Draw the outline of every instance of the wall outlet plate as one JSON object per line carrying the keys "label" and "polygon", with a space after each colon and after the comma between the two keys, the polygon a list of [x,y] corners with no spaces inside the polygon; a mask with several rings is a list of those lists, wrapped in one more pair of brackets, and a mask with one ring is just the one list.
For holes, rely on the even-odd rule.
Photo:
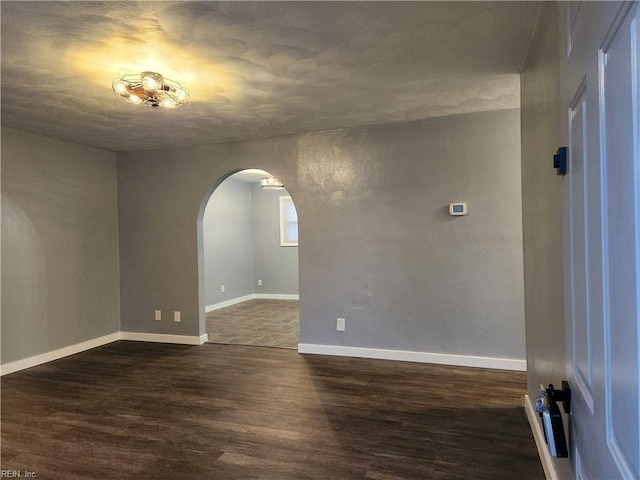
{"label": "wall outlet plate", "polygon": [[161,321],[161,310],[155,310],[154,317],[156,321]]}
{"label": "wall outlet plate", "polygon": [[181,312],[179,311],[174,311],[174,322],[181,322]]}
{"label": "wall outlet plate", "polygon": [[339,331],[344,332],[346,328],[346,322],[345,318],[337,318],[336,327],[337,331]]}

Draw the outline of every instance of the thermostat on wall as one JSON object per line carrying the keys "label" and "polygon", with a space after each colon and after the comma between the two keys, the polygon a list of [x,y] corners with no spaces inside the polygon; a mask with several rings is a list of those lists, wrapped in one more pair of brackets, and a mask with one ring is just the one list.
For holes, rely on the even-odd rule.
{"label": "thermostat on wall", "polygon": [[449,214],[452,216],[458,216],[467,215],[468,213],[467,203],[465,202],[463,203],[450,203],[449,208]]}

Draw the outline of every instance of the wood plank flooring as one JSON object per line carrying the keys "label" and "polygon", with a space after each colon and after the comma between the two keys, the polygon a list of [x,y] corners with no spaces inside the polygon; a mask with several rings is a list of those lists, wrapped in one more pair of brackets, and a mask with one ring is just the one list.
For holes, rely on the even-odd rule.
{"label": "wood plank flooring", "polygon": [[526,379],[523,373],[351,358],[300,355],[291,350],[230,345],[207,344],[197,347],[121,341],[1,378],[2,469],[35,471],[39,480],[114,479],[296,479],[375,479],[379,480],[460,479],[545,479],[522,405]]}
{"label": "wood plank flooring", "polygon": [[299,326],[299,300],[252,299],[241,303],[207,313],[205,317],[207,334],[210,342],[215,343],[243,345],[264,346],[296,349],[300,339]]}

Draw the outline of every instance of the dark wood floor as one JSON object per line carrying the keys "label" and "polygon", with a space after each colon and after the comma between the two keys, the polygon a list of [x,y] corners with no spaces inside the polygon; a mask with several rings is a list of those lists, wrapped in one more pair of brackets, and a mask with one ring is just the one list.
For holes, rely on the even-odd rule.
{"label": "dark wood floor", "polygon": [[522,406],[526,377],[520,373],[375,360],[299,355],[292,350],[211,344],[196,347],[123,341],[2,377],[2,469],[35,471],[38,479],[218,479],[223,480],[246,479],[394,479],[544,479],[544,475]]}

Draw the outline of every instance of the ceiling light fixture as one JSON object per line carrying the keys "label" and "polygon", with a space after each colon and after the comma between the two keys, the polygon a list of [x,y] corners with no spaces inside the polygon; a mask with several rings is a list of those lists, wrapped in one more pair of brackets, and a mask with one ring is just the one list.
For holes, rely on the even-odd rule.
{"label": "ceiling light fixture", "polygon": [[284,186],[280,181],[273,177],[270,177],[266,178],[262,178],[260,182],[260,184],[261,188],[265,189],[276,190],[280,190],[284,189]]}
{"label": "ceiling light fixture", "polygon": [[164,78],[161,74],[147,71],[140,74],[128,74],[114,80],[112,84],[112,88],[115,95],[130,103],[139,105],[155,107],[175,108],[187,104],[189,97],[189,93],[177,82]]}

